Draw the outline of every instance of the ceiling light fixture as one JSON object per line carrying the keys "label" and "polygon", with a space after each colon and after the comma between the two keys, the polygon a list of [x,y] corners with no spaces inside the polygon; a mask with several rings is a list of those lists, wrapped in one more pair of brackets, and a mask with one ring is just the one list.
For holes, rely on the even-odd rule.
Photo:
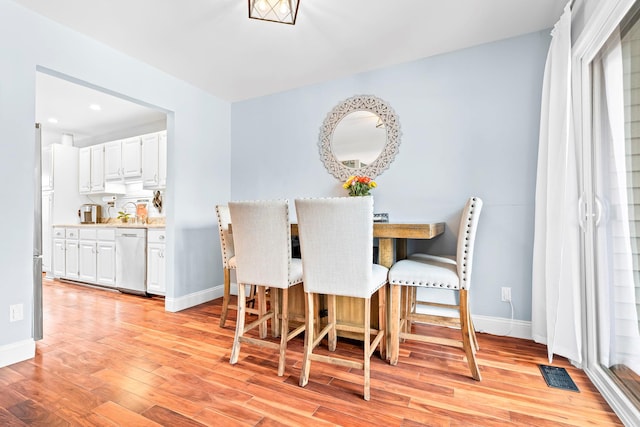
{"label": "ceiling light fixture", "polygon": [[58,119],[57,119],[53,117],[52,117],[48,119],[48,122],[53,124],[57,124],[58,123]]}
{"label": "ceiling light fixture", "polygon": [[300,0],[248,0],[249,12],[249,18],[274,22],[284,23],[294,25],[297,17],[297,13]]}
{"label": "ceiling light fixture", "polygon": [[99,111],[101,110],[101,106],[97,104],[92,104],[88,107],[92,110],[95,111]]}

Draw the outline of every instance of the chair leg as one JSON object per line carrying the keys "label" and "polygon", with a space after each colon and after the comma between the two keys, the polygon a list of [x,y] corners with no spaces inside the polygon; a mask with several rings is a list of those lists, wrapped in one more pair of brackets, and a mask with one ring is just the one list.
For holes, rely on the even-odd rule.
{"label": "chair leg", "polygon": [[287,346],[289,329],[288,324],[289,324],[288,309],[288,289],[281,289],[282,296],[281,303],[282,303],[281,318],[280,325],[281,323],[280,340],[279,357],[278,372],[278,376],[283,376],[285,371],[286,357],[286,350]]}
{"label": "chair leg", "polygon": [[272,297],[270,300],[270,311],[273,312],[273,317],[271,322],[272,332],[272,336],[276,338],[280,336],[280,327],[281,307],[281,303],[280,298],[282,294],[282,290],[277,288],[271,288],[270,293]]}
{"label": "chair leg", "polygon": [[401,297],[402,289],[400,285],[390,285],[391,287],[390,305],[391,309],[389,331],[390,329],[390,345],[389,354],[390,352],[389,363],[392,365],[397,365],[399,354],[400,333],[401,313],[404,313],[404,306],[401,306]]}
{"label": "chair leg", "polygon": [[334,325],[328,332],[328,347],[329,351],[335,351],[337,344],[337,331],[335,326],[336,324],[336,295],[327,295],[328,321],[329,324]]}
{"label": "chair leg", "polygon": [[386,302],[387,284],[378,290],[378,299],[379,303],[378,314],[378,328],[380,331],[384,331],[385,337],[380,342],[380,357],[384,360],[386,360],[388,350],[386,337],[388,337],[387,329],[386,325],[387,321],[387,309]]}
{"label": "chair leg", "polygon": [[[262,319],[265,315],[267,310],[266,307],[266,293],[265,286],[257,286],[258,298],[258,317]],[[260,323],[259,328],[259,337],[264,340],[267,336],[267,323],[266,319]],[[243,299],[243,304],[245,303]]]}
{"label": "chair leg", "polygon": [[468,295],[466,290],[460,290],[460,319],[461,329],[463,348],[465,352],[472,377],[476,380],[481,381],[481,375],[477,363],[475,355],[475,349],[471,335],[472,326],[469,321],[470,319],[470,315],[468,309]]}
{"label": "chair leg", "polygon": [[224,268],[224,285],[223,302],[220,320],[220,327],[224,327],[227,318],[229,305],[230,293],[230,271],[228,268]]}
{"label": "chair leg", "polygon": [[257,296],[256,289],[256,285],[251,285],[250,288],[248,299],[247,307],[251,308],[255,308],[255,301]]}
{"label": "chair leg", "polygon": [[[316,337],[317,339],[317,335],[322,329],[322,318],[320,314],[321,313],[313,313],[315,329],[314,330],[314,341]],[[320,295],[318,294],[314,294],[314,299],[315,309],[318,310],[321,306],[320,299]]]}
{"label": "chair leg", "polygon": [[310,369],[311,357],[314,341],[315,334],[314,331],[314,294],[309,293],[305,293],[305,327],[304,352],[300,376],[299,385],[304,388],[308,382]]}
{"label": "chair leg", "polygon": [[364,401],[370,401],[370,363],[371,359],[370,355],[371,353],[370,349],[371,343],[371,298],[365,298],[364,321],[364,356],[363,360],[364,376]]}
{"label": "chair leg", "polygon": [[244,333],[246,303],[245,288],[243,284],[238,284],[238,305],[236,325],[236,329],[230,359],[230,364],[236,364],[238,360],[241,345],[240,340]]}
{"label": "chair leg", "polygon": [[471,336],[474,346],[475,351],[481,350],[480,349],[479,344],[477,339],[475,327],[471,316],[470,312],[469,310],[469,315],[468,319],[470,327],[471,332]]}

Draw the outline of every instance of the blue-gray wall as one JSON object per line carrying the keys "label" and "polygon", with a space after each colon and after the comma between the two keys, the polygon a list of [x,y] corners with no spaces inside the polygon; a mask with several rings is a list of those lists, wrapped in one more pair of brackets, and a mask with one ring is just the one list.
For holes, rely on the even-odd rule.
{"label": "blue-gray wall", "polygon": [[[167,247],[167,302],[175,308],[189,303],[192,295],[208,291],[223,281],[214,204],[228,200],[230,192],[230,104],[137,60],[38,15],[8,0],[0,0],[0,150],[0,205],[3,211],[0,226],[0,270],[3,274],[0,284],[0,366],[32,356],[35,347],[31,339],[33,287],[32,264],[34,223],[32,215],[36,189],[33,176],[35,154],[35,86],[37,69],[51,70],[162,109],[168,113],[168,123]],[[9,306],[13,304],[24,304],[24,321],[9,323]]]}
{"label": "blue-gray wall", "polygon": [[478,233],[473,275],[472,310],[474,314],[506,318],[511,314],[509,305],[500,300],[500,287],[511,287],[516,319],[527,321],[531,319],[531,281],[534,201],[541,91],[544,66],[550,39],[549,31],[542,31],[295,90],[232,104],[231,117],[231,199],[318,197],[346,195],[339,182],[326,171],[319,157],[317,141],[320,127],[327,113],[340,101],[357,94],[369,94],[382,98],[394,108],[401,122],[402,140],[399,153],[389,169],[376,179],[378,186],[373,192],[377,212],[388,212],[392,221],[447,221],[447,232],[432,243],[412,243],[413,249],[453,254],[461,208],[470,195],[480,196],[485,202]]}

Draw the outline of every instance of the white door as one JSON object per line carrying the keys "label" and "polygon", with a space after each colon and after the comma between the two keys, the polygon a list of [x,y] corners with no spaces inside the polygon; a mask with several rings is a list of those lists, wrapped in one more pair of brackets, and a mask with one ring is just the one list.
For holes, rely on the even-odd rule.
{"label": "white door", "polygon": [[110,286],[115,286],[115,267],[116,263],[115,250],[115,242],[97,241],[97,261],[96,265],[97,283]]}
{"label": "white door", "polygon": [[49,276],[52,271],[52,242],[53,236],[52,231],[51,215],[53,199],[52,193],[48,192],[42,194],[42,270]]}
{"label": "white door", "polygon": [[121,141],[112,141],[104,144],[104,174],[105,180],[118,180],[122,179],[122,145]]}
{"label": "white door", "polygon": [[96,241],[79,240],[79,247],[78,259],[79,271],[79,280],[91,283],[96,283],[96,262],[97,258],[96,249]]}
{"label": "white door", "polygon": [[41,167],[41,180],[42,184],[41,191],[53,190],[53,184],[53,146],[49,145],[49,146],[42,148]]}
{"label": "white door", "polygon": [[613,9],[613,2],[602,2],[606,23],[595,20],[584,31],[581,39],[586,40],[584,52],[576,52],[584,79],[581,94],[590,94],[582,98],[583,164],[584,197],[587,202],[582,216],[585,233],[584,243],[585,255],[584,269],[586,302],[586,363],[585,369],[599,389],[616,410],[625,425],[636,425],[640,415],[640,393],[637,388],[637,379],[640,374],[640,155],[640,99],[637,95],[640,90],[640,61],[640,21],[636,12],[640,2],[627,14],[624,8]]}
{"label": "white door", "polygon": [[159,149],[158,156],[159,160],[158,165],[158,186],[162,188],[166,188],[167,172],[167,135],[165,131],[159,133]]}
{"label": "white door", "polygon": [[89,193],[91,190],[91,151],[90,147],[86,147],[79,150],[78,178],[79,192],[82,193]]}
{"label": "white door", "polygon": [[91,153],[91,170],[90,174],[91,178],[91,192],[104,191],[105,187],[104,182],[104,145],[98,145],[90,147]]}
{"label": "white door", "polygon": [[71,279],[79,279],[79,249],[77,240],[65,240],[65,274],[62,276]]}
{"label": "white door", "polygon": [[143,186],[151,188],[156,188],[159,184],[159,141],[158,134],[151,134],[142,136],[143,163],[142,167],[143,171]]}
{"label": "white door", "polygon": [[165,279],[165,261],[164,254],[165,244],[149,243],[147,249],[147,293],[164,295],[166,290]]}
{"label": "white door", "polygon": [[64,277],[66,273],[66,264],[65,260],[66,246],[64,239],[53,239],[53,251],[52,255],[53,261],[53,273],[54,277]]}
{"label": "white door", "polygon": [[128,138],[122,142],[122,173],[125,178],[138,178],[142,176],[142,143],[140,137],[135,137],[133,138]]}

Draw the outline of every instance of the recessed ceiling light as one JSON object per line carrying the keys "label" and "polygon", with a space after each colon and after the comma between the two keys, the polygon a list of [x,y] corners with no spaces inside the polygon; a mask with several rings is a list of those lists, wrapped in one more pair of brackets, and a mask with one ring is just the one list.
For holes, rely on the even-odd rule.
{"label": "recessed ceiling light", "polygon": [[89,107],[90,109],[95,111],[99,111],[101,110],[101,106],[97,104],[91,104]]}
{"label": "recessed ceiling light", "polygon": [[58,123],[58,120],[57,119],[52,117],[53,118],[49,118],[48,121],[49,123],[56,124]]}

